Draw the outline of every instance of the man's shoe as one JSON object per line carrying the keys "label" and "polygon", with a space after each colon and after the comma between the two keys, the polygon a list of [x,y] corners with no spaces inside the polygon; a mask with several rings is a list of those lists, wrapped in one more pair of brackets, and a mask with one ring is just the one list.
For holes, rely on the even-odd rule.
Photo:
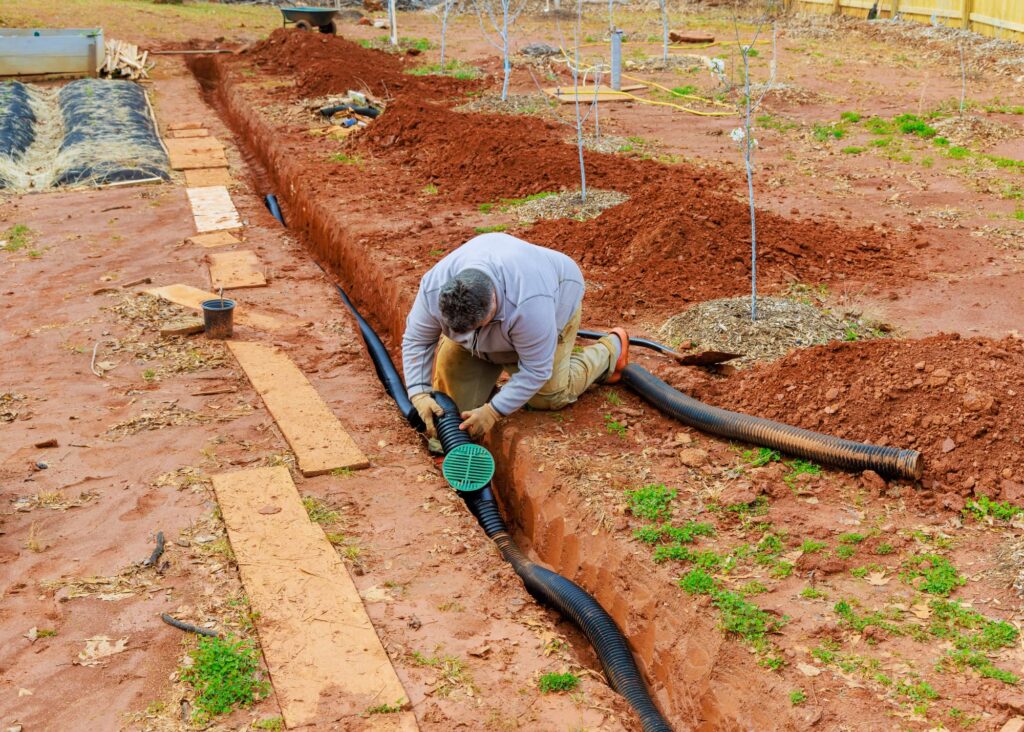
{"label": "man's shoe", "polygon": [[611,333],[619,338],[621,350],[618,358],[615,363],[611,374],[604,381],[605,384],[613,384],[618,383],[621,379],[621,373],[628,363],[629,338],[624,328],[619,327],[611,329]]}

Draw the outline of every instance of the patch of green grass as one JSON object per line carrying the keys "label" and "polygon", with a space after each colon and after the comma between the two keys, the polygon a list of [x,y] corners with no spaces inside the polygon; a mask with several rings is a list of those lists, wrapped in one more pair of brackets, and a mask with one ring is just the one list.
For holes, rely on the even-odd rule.
{"label": "patch of green grass", "polygon": [[887,555],[894,553],[895,549],[892,544],[886,542],[882,542],[875,547],[874,554],[882,556]]}
{"label": "patch of green grass", "polygon": [[812,134],[815,139],[822,142],[832,139],[840,139],[845,136],[846,130],[841,125],[817,123],[812,126]]}
{"label": "patch of green grass", "polygon": [[934,700],[939,698],[938,692],[929,684],[923,681],[913,684],[904,681],[900,681],[896,683],[895,689],[896,693],[909,699],[915,702],[922,702]]}
{"label": "patch of green grass", "polygon": [[33,233],[29,227],[23,224],[15,224],[7,229],[2,236],[3,243],[0,249],[10,252],[15,252],[28,246],[32,241]]}
{"label": "patch of green grass", "polygon": [[678,581],[678,585],[689,594],[700,595],[710,594],[715,588],[715,583],[713,578],[706,572],[699,568],[691,570]]}
{"label": "patch of green grass", "polygon": [[779,117],[769,114],[764,114],[755,118],[756,125],[766,129],[774,129],[783,132],[793,129],[799,126],[797,122]]}
{"label": "patch of green grass", "polygon": [[958,587],[966,584],[966,580],[960,576],[954,565],[947,558],[934,554],[918,554],[903,563],[904,570],[900,575],[901,580],[909,584],[913,584],[918,580],[916,587],[919,591],[944,597],[948,596]]}
{"label": "patch of green grass", "polygon": [[923,167],[929,168],[933,167],[934,163],[934,158],[927,156],[922,158],[920,162]]}
{"label": "patch of green grass", "polygon": [[807,539],[802,542],[800,549],[803,553],[808,554],[819,553],[828,547],[826,543],[817,541],[811,539]]}
{"label": "patch of green grass", "polygon": [[893,144],[893,139],[890,135],[885,137],[882,137],[869,141],[868,145],[874,147],[881,148],[888,147]]}
{"label": "patch of green grass", "polygon": [[421,192],[426,195],[436,195],[439,189],[435,184],[432,183],[425,185]]}
{"label": "patch of green grass", "polygon": [[550,672],[542,675],[538,681],[538,687],[541,692],[545,694],[554,693],[561,693],[573,691],[579,686],[580,681],[579,677],[569,672],[561,673]]}
{"label": "patch of green grass", "polygon": [[1005,157],[985,154],[983,157],[994,164],[999,168],[1010,168],[1024,171],[1024,161]]}
{"label": "patch of green grass", "polygon": [[1016,209],[1013,214],[1013,218],[1019,221],[1024,221],[1024,209]]}
{"label": "patch of green grass", "polygon": [[157,374],[155,370],[151,369],[145,369],[142,373],[143,379],[147,381],[151,381],[155,379]]}
{"label": "patch of green grass", "polygon": [[1019,200],[1024,199],[1024,187],[1012,184],[1006,184],[1001,190],[999,194],[1001,198],[1012,200]]}
{"label": "patch of green grass", "polygon": [[866,536],[859,533],[846,533],[839,536],[838,539],[839,543],[853,545],[858,544],[865,540]]}
{"label": "patch of green grass", "polygon": [[405,704],[405,699],[401,699],[392,704],[383,703],[366,709],[366,715],[388,714],[392,714],[401,712]]}
{"label": "patch of green grass", "polygon": [[961,160],[970,156],[970,150],[961,146],[950,146],[947,151],[947,156],[955,160]]}
{"label": "patch of green grass", "polygon": [[781,460],[781,455],[778,451],[764,447],[745,450],[741,453],[741,457],[744,462],[753,467],[761,467],[770,463]]}
{"label": "patch of green grass", "polygon": [[618,393],[613,390],[609,389],[604,394],[605,399],[610,405],[615,406],[619,406],[622,402],[621,398]]}
{"label": "patch of green grass", "polygon": [[345,153],[336,153],[330,156],[331,161],[342,164],[360,166],[362,165],[362,158],[358,155],[349,155]]}
{"label": "patch of green grass", "polygon": [[245,707],[269,694],[269,683],[264,679],[259,666],[259,653],[250,641],[244,640],[200,637],[196,649],[189,652],[194,664],[180,670],[180,678],[195,689],[193,721],[204,723],[219,715],[228,713],[236,707]]}
{"label": "patch of green grass", "polygon": [[976,651],[960,649],[947,654],[938,665],[939,669],[949,666],[959,669],[970,667],[983,677],[997,680],[1008,685],[1016,685],[1020,679],[1017,675],[995,666],[985,654]]}
{"label": "patch of green grass", "polygon": [[250,724],[254,729],[261,730],[265,730],[269,732],[279,732],[284,729],[284,721],[282,716],[275,716],[254,721]]}
{"label": "patch of green grass", "polygon": [[849,146],[841,149],[840,152],[843,154],[856,155],[862,153],[866,148],[859,146]]}
{"label": "patch of green grass", "polygon": [[474,80],[480,78],[482,71],[477,67],[465,63],[458,60],[446,61],[443,71],[439,63],[435,63],[423,65],[410,69],[406,70],[406,73],[419,76],[434,75],[440,75],[449,76],[461,80]]}
{"label": "patch of green grass", "polygon": [[637,517],[653,521],[662,521],[668,519],[671,514],[670,502],[677,496],[677,490],[668,488],[663,484],[647,484],[640,488],[626,491],[625,494],[630,512]]}
{"label": "patch of green grass", "polygon": [[927,139],[934,138],[937,134],[936,130],[916,115],[910,114],[903,114],[895,116],[894,121],[902,133],[915,135]]}
{"label": "patch of green grass", "polygon": [[805,703],[807,699],[807,695],[805,693],[802,689],[798,689],[791,692],[789,696],[790,701],[792,705],[796,706]]}
{"label": "patch of green grass", "polygon": [[480,234],[502,232],[508,229],[508,224],[496,224],[492,225],[474,227],[475,233]]}
{"label": "patch of green grass", "polygon": [[[1003,521],[1011,521],[1019,515],[1024,513],[1024,509],[1007,502],[996,501],[986,496],[979,496],[978,498],[968,500],[964,512],[980,519],[989,517]],[[1024,219],[1024,215],[1017,218]]]}
{"label": "patch of green grass", "polygon": [[862,117],[860,113],[852,111],[846,111],[841,113],[840,118],[843,121],[853,123],[857,123],[861,121]]}
{"label": "patch of green grass", "polygon": [[861,633],[869,626],[877,627],[893,635],[905,635],[904,630],[892,621],[899,620],[898,616],[887,615],[877,611],[872,611],[862,615],[857,613],[850,602],[846,600],[841,600],[834,606],[833,610],[842,620],[846,625],[857,632]]}
{"label": "patch of green grass", "polygon": [[842,559],[848,559],[854,556],[856,552],[856,548],[853,546],[847,545],[843,545],[836,548],[835,551],[836,556]]}
{"label": "patch of green grass", "polygon": [[303,504],[311,521],[323,525],[329,525],[335,523],[340,516],[339,512],[330,508],[327,504],[317,497],[311,496],[306,496],[301,499]]}
{"label": "patch of green grass", "polygon": [[947,147],[951,144],[947,138],[941,136],[937,136],[932,139],[933,144],[940,147]]}
{"label": "patch of green grass", "polygon": [[721,611],[721,625],[724,630],[749,641],[763,640],[765,636],[778,630],[784,625],[787,619],[777,617],[743,598],[740,594],[728,591],[717,590],[712,593],[712,603]]}
{"label": "patch of green grass", "polygon": [[815,476],[820,476],[822,471],[820,466],[812,462],[799,459],[797,459],[785,464],[791,471],[783,477],[784,481],[791,489],[795,487],[796,482],[802,475]]}
{"label": "patch of green grass", "polygon": [[800,594],[800,597],[806,599],[824,599],[827,595],[815,587],[809,586],[803,589]]}
{"label": "patch of green grass", "polygon": [[875,116],[867,120],[865,124],[866,129],[871,133],[875,135],[884,136],[891,135],[894,131],[893,125],[885,119]]}
{"label": "patch of green grass", "polygon": [[627,427],[613,418],[611,414],[606,414],[604,417],[606,433],[610,434],[614,434],[620,438],[624,438],[627,431]]}
{"label": "patch of green grass", "polygon": [[683,543],[693,543],[698,536],[713,536],[715,532],[713,526],[707,523],[697,522],[687,522],[681,526],[672,526],[667,524],[646,526],[634,531],[634,537],[644,543],[655,544],[662,542]]}
{"label": "patch of green grass", "polygon": [[882,571],[884,568],[874,562],[866,565],[850,569],[850,574],[857,578],[862,579],[872,572]]}
{"label": "patch of green grass", "polygon": [[335,477],[339,477],[346,478],[352,477],[353,473],[352,468],[344,467],[340,467],[331,470],[330,475]]}
{"label": "patch of green grass", "polygon": [[689,96],[693,96],[697,94],[698,90],[694,85],[686,85],[684,86],[678,86],[671,89],[672,94],[682,97]]}
{"label": "patch of green grass", "polygon": [[768,589],[763,583],[753,580],[740,586],[737,591],[746,598],[754,595],[762,594],[768,591]]}

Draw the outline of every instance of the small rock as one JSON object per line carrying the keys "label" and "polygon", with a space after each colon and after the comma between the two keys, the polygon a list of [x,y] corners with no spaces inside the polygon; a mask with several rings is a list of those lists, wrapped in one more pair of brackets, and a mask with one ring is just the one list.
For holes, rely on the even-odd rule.
{"label": "small rock", "polygon": [[948,453],[954,450],[957,446],[955,441],[951,438],[947,437],[943,442],[941,447],[942,453]]}
{"label": "small rock", "polygon": [[693,440],[692,436],[688,433],[683,432],[679,432],[675,434],[674,439],[676,443],[687,444],[691,444]]}
{"label": "small rock", "polygon": [[994,404],[994,398],[990,395],[984,392],[973,390],[969,390],[963,399],[963,405],[966,410],[972,412],[985,412],[990,410]]}
{"label": "small rock", "polygon": [[54,448],[59,446],[58,440],[55,438],[51,438],[49,439],[35,443],[34,447],[38,449],[49,448]]}
{"label": "small rock", "polygon": [[731,506],[741,504],[745,505],[751,503],[756,500],[758,493],[752,484],[745,482],[739,482],[723,490],[719,497],[719,501],[722,505]]}
{"label": "small rock", "polygon": [[925,369],[925,365],[926,365],[924,361],[920,361],[922,362],[919,362],[914,365],[914,369],[918,371],[922,371]]}
{"label": "small rock", "polygon": [[963,510],[966,504],[966,501],[964,497],[956,493],[949,492],[943,494],[941,498],[941,505],[948,510],[958,513]]}
{"label": "small rock", "polygon": [[454,545],[451,550],[451,554],[456,555],[460,554],[465,553],[466,549],[464,544],[459,543]]}
{"label": "small rock", "polygon": [[825,397],[826,401],[830,402],[834,402],[838,397],[840,393],[838,388],[831,388],[826,392]]}
{"label": "small rock", "polygon": [[698,468],[708,463],[708,454],[705,450],[698,448],[686,448],[679,451],[678,458],[682,465],[693,468]]}
{"label": "small rock", "polygon": [[258,509],[258,513],[264,515],[272,515],[281,512],[281,507],[272,505],[266,505]]}
{"label": "small rock", "polygon": [[952,375],[949,370],[942,368],[938,368],[931,372],[931,373],[927,380],[927,385],[931,387],[936,387],[945,385],[950,379]]}
{"label": "small rock", "polygon": [[1008,480],[1013,478],[1013,473],[1012,468],[1006,466],[1001,472],[1002,477]]}
{"label": "small rock", "polygon": [[1024,732],[1024,718],[1020,717],[1014,717],[1009,720],[1001,727],[1000,732]]}
{"label": "small rock", "polygon": [[870,470],[866,470],[861,473],[860,479],[862,486],[867,490],[869,490],[876,494],[879,494],[886,489],[886,481],[878,474],[874,471]]}
{"label": "small rock", "polygon": [[416,616],[412,615],[407,622],[408,627],[414,630],[418,630],[422,625],[422,623]]}
{"label": "small rock", "polygon": [[1016,505],[1021,505],[1024,500],[1024,485],[1013,481],[1005,479],[1001,481],[1000,486],[1002,500],[1011,502]]}

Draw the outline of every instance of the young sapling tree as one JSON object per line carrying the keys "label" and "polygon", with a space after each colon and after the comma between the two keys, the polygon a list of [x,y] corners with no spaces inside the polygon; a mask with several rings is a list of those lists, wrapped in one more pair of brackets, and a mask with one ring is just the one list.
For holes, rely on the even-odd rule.
{"label": "young sapling tree", "polygon": [[446,35],[448,24],[449,14],[459,0],[443,0],[441,11],[440,57],[439,65],[441,74],[445,74]]}
{"label": "young sapling tree", "polygon": [[387,10],[390,33],[390,44],[393,46],[398,46],[399,42],[397,26],[397,0],[388,0]]}
{"label": "young sapling tree", "polygon": [[[483,35],[488,42],[502,52],[503,64],[503,79],[501,101],[507,101],[511,74],[511,54],[512,28],[527,5],[527,0],[474,0],[477,15]],[[483,15],[479,7],[483,4],[491,25],[498,36],[500,43],[493,41],[484,26]],[[500,22],[494,11],[493,3],[498,2],[501,8],[501,15]]]}

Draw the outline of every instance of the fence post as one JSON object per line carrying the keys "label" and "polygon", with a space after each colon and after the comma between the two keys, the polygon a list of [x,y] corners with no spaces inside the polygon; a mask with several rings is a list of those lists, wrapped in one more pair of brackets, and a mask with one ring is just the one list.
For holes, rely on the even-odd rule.
{"label": "fence post", "polygon": [[841,0],[833,0],[833,4],[832,15],[841,15]]}
{"label": "fence post", "polygon": [[973,0],[962,0],[962,9],[961,28],[966,30],[970,29],[971,25],[970,15],[973,9]]}
{"label": "fence post", "polygon": [[900,0],[891,0],[890,19],[895,18],[899,12],[899,8]]}

